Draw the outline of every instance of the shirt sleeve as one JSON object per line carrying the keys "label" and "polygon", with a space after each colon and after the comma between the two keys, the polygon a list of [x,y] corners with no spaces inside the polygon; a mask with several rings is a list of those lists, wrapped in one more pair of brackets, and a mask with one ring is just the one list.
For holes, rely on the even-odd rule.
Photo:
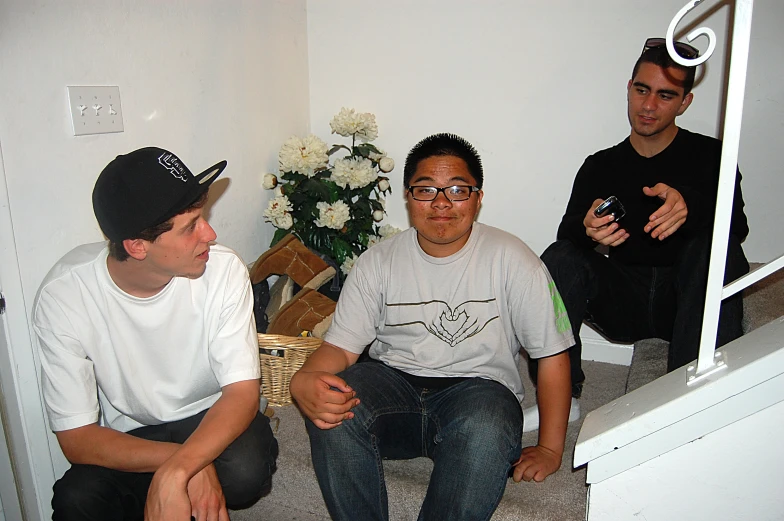
{"label": "shirt sleeve", "polygon": [[585,161],[576,175],[569,201],[564,215],[558,229],[557,238],[569,240],[576,246],[588,249],[593,249],[597,245],[587,234],[583,223],[586,214],[596,198],[607,198],[610,194],[603,196],[596,193],[597,187],[595,182],[596,160],[589,156]]}
{"label": "shirt sleeve", "polygon": [[532,259],[528,262],[509,262],[511,270],[508,279],[507,293],[514,330],[518,340],[531,358],[540,358],[560,353],[575,344],[567,312],[555,284],[545,266],[534,253],[530,252]]}
{"label": "shirt sleeve", "polygon": [[366,253],[360,256],[347,278],[339,297],[332,323],[325,337],[326,341],[336,346],[356,354],[361,354],[368,345],[376,339],[378,325],[380,320],[384,292],[380,289],[382,285],[372,261],[372,257]]}
{"label": "shirt sleeve", "polygon": [[33,320],[33,327],[41,364],[41,379],[42,391],[50,426],[54,432],[73,429],[98,422],[100,411],[97,386],[93,363],[87,356],[79,340],[73,335],[67,315],[54,298],[43,292],[36,305]]}
{"label": "shirt sleeve", "polygon": [[220,313],[217,330],[210,340],[209,350],[212,369],[221,387],[241,381],[256,379],[260,378],[258,342],[253,313],[253,295],[247,270],[236,255],[232,254],[226,276],[226,286],[221,307],[216,305],[216,311]]}

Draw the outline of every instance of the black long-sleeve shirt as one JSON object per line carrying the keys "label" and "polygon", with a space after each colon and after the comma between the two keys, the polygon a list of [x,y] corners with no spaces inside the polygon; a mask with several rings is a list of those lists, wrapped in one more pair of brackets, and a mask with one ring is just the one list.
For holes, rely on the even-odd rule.
{"label": "black long-sleeve shirt", "polygon": [[[623,244],[610,248],[610,255],[617,261],[631,265],[668,266],[673,264],[677,252],[681,249],[683,242],[696,234],[712,229],[716,203],[722,142],[714,138],[679,129],[675,139],[665,150],[650,158],[643,157],[635,151],[628,138],[614,147],[596,153],[587,158],[576,176],[569,202],[558,231],[558,239],[567,239],[581,247],[592,248],[597,245],[586,233],[583,221],[588,210],[596,199],[604,199],[614,194],[626,208],[626,215],[618,224],[631,234]],[[684,197],[688,210],[687,222],[672,235],[662,241],[652,238],[643,229],[652,214],[663,204],[663,200],[645,195],[641,189],[645,186],[652,187],[658,183],[664,183],[678,190]],[[740,185],[741,175],[738,169],[736,176],[735,194],[733,205],[731,230],[742,242],[749,232]]]}

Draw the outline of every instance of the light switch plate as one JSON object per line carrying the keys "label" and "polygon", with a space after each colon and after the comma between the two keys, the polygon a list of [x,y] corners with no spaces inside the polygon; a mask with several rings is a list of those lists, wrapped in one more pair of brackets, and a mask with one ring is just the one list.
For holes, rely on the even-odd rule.
{"label": "light switch plate", "polygon": [[123,121],[119,90],[119,86],[68,86],[67,90],[72,123],[75,136],[107,133],[124,132]]}

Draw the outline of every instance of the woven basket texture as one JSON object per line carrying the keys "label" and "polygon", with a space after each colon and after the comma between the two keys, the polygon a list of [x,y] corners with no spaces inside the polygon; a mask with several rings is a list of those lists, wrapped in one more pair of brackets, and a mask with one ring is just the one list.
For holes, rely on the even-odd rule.
{"label": "woven basket texture", "polygon": [[[301,368],[305,361],[321,344],[322,339],[313,337],[296,337],[268,334],[258,334],[262,394],[272,406],[284,406],[292,404],[292,399],[290,393],[290,380],[294,373]],[[277,354],[270,354],[263,351],[275,350]]]}

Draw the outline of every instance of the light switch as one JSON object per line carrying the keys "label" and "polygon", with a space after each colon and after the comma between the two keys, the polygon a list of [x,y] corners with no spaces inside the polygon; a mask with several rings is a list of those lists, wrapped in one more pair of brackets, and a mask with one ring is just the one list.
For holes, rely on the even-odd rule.
{"label": "light switch", "polygon": [[119,86],[67,86],[69,107],[75,136],[95,134],[120,132],[124,131]]}

